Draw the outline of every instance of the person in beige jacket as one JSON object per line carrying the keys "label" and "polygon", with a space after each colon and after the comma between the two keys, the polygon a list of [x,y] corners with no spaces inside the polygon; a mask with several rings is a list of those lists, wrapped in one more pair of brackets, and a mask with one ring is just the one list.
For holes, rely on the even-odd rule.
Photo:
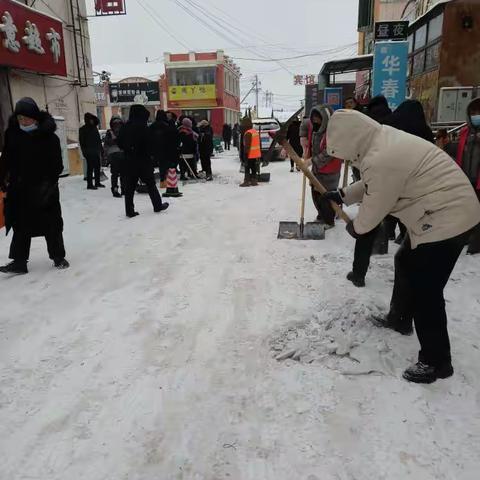
{"label": "person in beige jacket", "polygon": [[453,374],[443,292],[444,288],[473,227],[480,223],[480,206],[470,182],[462,171],[448,155],[430,142],[387,126],[383,126],[367,116],[355,111],[339,110],[332,116],[327,131],[327,149],[329,154],[339,159],[350,159],[360,171],[362,180],[343,190],[326,193],[327,198],[348,205],[361,202],[357,217],[346,226],[349,233],[356,238],[371,231],[389,214],[399,219],[406,227],[408,235],[400,250],[397,268],[402,268],[411,288],[416,332],[421,346],[418,363],[407,369],[403,375],[407,380],[422,383],[432,383],[438,378],[447,378]]}

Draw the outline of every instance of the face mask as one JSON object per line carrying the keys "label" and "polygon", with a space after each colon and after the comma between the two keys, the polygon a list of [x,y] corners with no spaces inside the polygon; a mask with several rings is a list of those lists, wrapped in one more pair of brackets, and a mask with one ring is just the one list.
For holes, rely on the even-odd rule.
{"label": "face mask", "polygon": [[25,126],[20,125],[20,129],[25,132],[32,132],[38,129],[38,125],[36,124],[31,124],[33,125]]}
{"label": "face mask", "polygon": [[480,114],[478,115],[472,115],[471,118],[471,122],[474,127],[479,128],[480,128]]}

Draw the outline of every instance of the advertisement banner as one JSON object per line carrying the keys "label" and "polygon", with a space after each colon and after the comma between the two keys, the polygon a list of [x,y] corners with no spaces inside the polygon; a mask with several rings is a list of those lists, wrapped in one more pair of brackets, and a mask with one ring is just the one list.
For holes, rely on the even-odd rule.
{"label": "advertisement banner", "polygon": [[342,87],[328,87],[324,89],[324,103],[331,106],[333,110],[341,109],[343,106],[343,91]]}
{"label": "advertisement banner", "polygon": [[130,104],[134,103],[139,104],[158,104],[160,101],[160,94],[158,82],[134,82],[130,83],[114,83],[110,84],[110,101],[114,104]]}
{"label": "advertisement banner", "polygon": [[408,42],[377,42],[375,45],[374,58],[373,81],[373,96],[384,95],[388,102],[391,109],[394,110],[401,103],[405,100],[408,62]]}
{"label": "advertisement banner", "polygon": [[201,100],[216,100],[216,91],[215,84],[204,84],[202,85],[170,86],[168,90],[169,98],[170,101],[178,101]]}
{"label": "advertisement banner", "polygon": [[8,66],[28,70],[33,72],[58,75],[63,77],[67,76],[65,55],[63,26],[61,21],[12,0],[0,0],[0,66]]}

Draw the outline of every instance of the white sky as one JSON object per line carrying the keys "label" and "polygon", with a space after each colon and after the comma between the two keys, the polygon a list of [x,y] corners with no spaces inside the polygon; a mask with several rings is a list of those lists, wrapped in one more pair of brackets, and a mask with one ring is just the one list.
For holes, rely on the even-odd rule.
{"label": "white sky", "polygon": [[[165,71],[162,62],[164,50],[174,53],[185,52],[189,50],[200,51],[223,49],[226,54],[234,58],[242,72],[241,86],[243,94],[248,92],[253,77],[257,72],[262,84],[261,103],[265,101],[264,92],[268,90],[274,94],[274,108],[298,109],[300,99],[304,97],[304,87],[293,85],[293,74],[317,74],[325,61],[337,58],[345,58],[356,54],[356,31],[358,0],[137,0],[127,0],[127,16],[94,18],[89,22],[92,44],[93,64],[96,71],[105,69],[111,72],[113,80],[128,76],[146,76],[154,78]],[[282,61],[282,65],[268,60],[307,54],[323,52],[319,55]],[[158,60],[153,63],[145,63],[145,57]],[[253,105],[255,99],[252,95],[246,100]],[[184,9],[188,10],[200,19],[193,18]],[[261,61],[241,60],[243,58],[255,58]]]}

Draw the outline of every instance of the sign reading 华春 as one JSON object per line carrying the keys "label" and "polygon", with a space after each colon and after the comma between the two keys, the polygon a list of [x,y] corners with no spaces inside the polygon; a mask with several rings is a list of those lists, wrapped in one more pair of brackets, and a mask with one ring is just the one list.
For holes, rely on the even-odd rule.
{"label": "sign reading \u534e\u6625", "polygon": [[136,103],[140,104],[159,103],[160,99],[159,86],[158,82],[136,82],[134,83],[114,83],[110,84],[110,99],[111,103],[120,104],[129,104]]}
{"label": "sign reading \u534e\u6625", "polygon": [[48,15],[36,11],[12,0],[0,0],[0,65],[14,67],[40,73],[52,74],[62,76],[67,76],[62,22]]}
{"label": "sign reading \u534e\u6625", "polygon": [[196,85],[174,86],[170,86],[168,90],[169,101],[199,100],[216,100],[216,89],[215,84],[205,84],[203,85]]}
{"label": "sign reading \u534e\u6625", "polygon": [[386,21],[382,22],[375,22],[375,41],[396,40],[406,40],[408,36],[408,29],[409,21]]}
{"label": "sign reading \u534e\u6625", "polygon": [[373,96],[382,95],[386,98],[392,110],[405,100],[408,60],[408,42],[378,42],[375,46],[374,58],[373,81]]}

